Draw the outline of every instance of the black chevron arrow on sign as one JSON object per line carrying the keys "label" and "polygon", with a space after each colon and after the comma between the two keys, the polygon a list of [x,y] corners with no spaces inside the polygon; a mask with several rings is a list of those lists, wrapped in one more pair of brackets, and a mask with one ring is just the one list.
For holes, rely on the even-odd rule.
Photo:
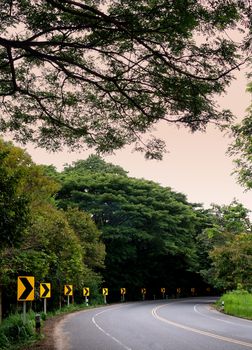
{"label": "black chevron arrow on sign", "polygon": [[71,294],[72,290],[71,286],[70,285],[66,285],[67,290],[65,294],[67,295]]}
{"label": "black chevron arrow on sign", "polygon": [[33,290],[33,287],[27,279],[26,277],[20,277],[20,281],[21,281],[25,288],[24,292],[22,294],[19,298],[21,300],[26,300],[30,294]]}
{"label": "black chevron arrow on sign", "polygon": [[44,291],[42,295],[40,296],[43,298],[45,298],[48,294],[50,291],[50,290],[47,285],[46,283],[41,283],[41,284],[44,289]]}

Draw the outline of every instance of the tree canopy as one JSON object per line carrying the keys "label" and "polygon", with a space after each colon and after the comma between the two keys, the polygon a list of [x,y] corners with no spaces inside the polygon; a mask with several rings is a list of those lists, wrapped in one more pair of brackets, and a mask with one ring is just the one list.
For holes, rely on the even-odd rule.
{"label": "tree canopy", "polygon": [[24,142],[31,141],[49,149],[57,149],[65,144],[73,148],[83,146],[95,148],[98,152],[110,152],[133,142],[137,150],[144,151],[147,157],[160,158],[165,146],[163,141],[152,136],[147,141],[142,136],[154,126],[160,120],[187,126],[191,131],[204,130],[208,122],[224,124],[232,118],[229,111],[220,111],[215,102],[215,95],[223,93],[232,79],[232,72],[246,61],[246,54],[240,55],[240,50],[249,49],[250,41],[237,43],[225,34],[227,30],[246,25],[249,8],[248,2],[235,0],[212,1],[208,0],[180,0],[176,1],[150,0],[146,1],[50,0],[29,1],[25,0],[3,0],[1,4],[0,23],[0,85],[1,107],[0,132],[12,131],[17,140]]}
{"label": "tree canopy", "polygon": [[[92,156],[85,161],[77,161],[75,166],[68,166],[59,176],[63,185],[56,198],[58,205],[65,210],[70,207],[77,208],[89,212],[102,233],[102,239],[106,247],[105,269],[103,275],[107,286],[115,290],[123,286],[127,287],[136,294],[140,292],[139,286],[144,285],[154,289],[169,284],[169,288],[175,290],[178,285],[188,286],[193,283],[198,283],[200,279],[199,274],[193,274],[197,269],[197,261],[195,239],[197,233],[198,217],[197,212],[187,201],[184,195],[163,187],[156,183],[142,179],[131,178],[123,174],[119,176],[117,167],[111,168],[110,172],[105,171],[110,166],[101,159],[98,167],[99,158]],[[96,165],[91,171],[88,164],[92,163],[95,158]]]}
{"label": "tree canopy", "polygon": [[243,205],[234,200],[230,205],[213,205],[210,211],[212,216],[211,225],[203,230],[197,237],[199,249],[201,252],[201,258],[202,262],[200,265],[201,273],[210,283],[218,288],[231,289],[235,289],[239,285],[243,288],[249,290],[252,285],[251,273],[250,272],[252,265],[252,236],[251,234],[252,226],[248,216],[249,212]]}
{"label": "tree canopy", "polygon": [[[234,161],[236,168],[234,172],[237,176],[239,183],[243,186],[248,190],[252,188],[252,126],[252,103],[247,110],[247,116],[238,124],[232,127],[233,133],[235,139],[229,149],[229,154],[235,157]],[[250,83],[247,88],[248,93],[252,93],[252,83]]]}
{"label": "tree canopy", "polygon": [[[80,289],[87,283],[92,287],[94,296],[101,283],[101,278],[100,272],[104,267],[105,248],[100,239],[100,233],[89,215],[77,209],[65,211],[57,209],[54,196],[61,186],[54,179],[45,173],[45,167],[34,164],[26,152],[10,143],[0,139],[0,242],[0,290],[4,285],[4,298],[10,302],[16,299],[16,286],[17,276],[33,275],[38,283],[47,280],[52,284],[54,302],[61,298],[64,283],[71,283]],[[53,169],[49,167],[48,173],[53,173]],[[8,311],[6,301],[4,311]]]}

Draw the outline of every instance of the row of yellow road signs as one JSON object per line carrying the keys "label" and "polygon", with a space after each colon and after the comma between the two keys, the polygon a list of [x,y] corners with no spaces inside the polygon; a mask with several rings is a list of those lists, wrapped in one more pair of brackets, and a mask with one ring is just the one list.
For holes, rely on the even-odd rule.
{"label": "row of yellow road signs", "polygon": [[[147,292],[146,288],[141,288],[141,294],[146,294]],[[161,293],[165,294],[164,293],[166,292],[166,288],[161,288]]]}
{"label": "row of yellow road signs", "polygon": [[[18,279],[17,290],[18,288],[17,295],[17,300],[20,301],[33,301],[35,297],[35,278],[32,276],[19,276]],[[51,296],[51,284],[49,283],[40,283],[40,298],[50,298]],[[68,285],[64,285],[64,295],[67,296],[73,296],[73,285],[67,284]],[[90,290],[88,287],[84,287],[86,288],[83,288],[83,296],[87,297],[88,296],[90,295]],[[108,288],[104,288],[102,290],[102,294],[105,296],[109,295],[108,294]],[[125,295],[126,293],[126,288],[122,288],[120,289],[121,295]],[[142,294],[146,294],[146,288],[141,288],[141,292]],[[161,292],[165,294],[165,288],[161,288]]]}
{"label": "row of yellow road signs", "polygon": [[[34,276],[18,276],[17,289],[17,300],[20,301],[33,301],[35,298],[35,280]],[[49,283],[40,283],[40,298],[50,298],[51,296],[51,284]],[[73,285],[67,284],[68,285],[64,285],[64,295],[67,296],[73,296]],[[89,287],[85,287],[84,289],[83,287],[83,296],[87,297],[88,296],[90,295],[90,289]],[[108,295],[108,288],[103,288],[102,293],[104,296]],[[125,294],[126,293],[126,289],[125,288],[121,288],[121,294]]]}
{"label": "row of yellow road signs", "polygon": [[[35,280],[34,276],[18,276],[17,291],[17,300],[20,301],[33,301],[35,298]],[[49,283],[40,283],[40,298],[50,298],[51,296],[51,284]],[[64,285],[64,295],[67,296],[73,296],[73,285],[67,284],[68,285]],[[84,288],[83,289],[83,296],[85,296],[86,297],[90,295],[90,288],[86,287]],[[108,288],[103,288],[101,293],[105,296],[108,295]],[[120,290],[122,295],[126,295],[126,288],[121,288]]]}
{"label": "row of yellow road signs", "polygon": [[[35,298],[35,280],[34,276],[18,276],[17,287],[17,300],[20,301],[33,301]],[[51,284],[49,283],[40,283],[40,298],[50,298],[51,296]],[[67,284],[68,285],[64,285],[64,295],[67,296],[73,296],[73,285]],[[88,296],[90,295],[90,290],[88,287],[84,287],[86,288],[83,288],[83,296],[87,297]],[[102,292],[104,296],[105,295],[108,295],[108,288],[103,288]],[[126,294],[126,290],[127,289],[123,288],[121,290],[122,294]]]}
{"label": "row of yellow road signs", "polygon": [[[17,291],[17,301],[33,301],[35,297],[35,278],[32,276],[18,276]],[[51,298],[51,283],[40,283],[40,298]],[[73,296],[73,285],[68,284],[64,286],[64,296]],[[90,289],[87,287],[83,287],[83,296],[88,297],[90,294]],[[108,294],[108,288],[103,288],[101,293],[105,296],[109,295]],[[120,288],[121,295],[126,295],[126,288]],[[144,296],[147,292],[146,288],[141,288],[141,292]],[[161,293],[165,294],[166,289],[161,287]],[[177,293],[180,294],[181,292],[181,288],[177,288]],[[191,288],[191,291],[194,295],[195,291],[195,288]]]}
{"label": "row of yellow road signs", "polygon": [[[17,287],[17,300],[20,301],[33,301],[35,298],[35,278],[32,276],[18,276]],[[49,283],[40,283],[40,298],[50,298],[51,296],[51,284]]]}
{"label": "row of yellow road signs", "polygon": [[[33,301],[35,298],[35,280],[34,276],[18,276],[17,285],[17,300],[20,301]],[[40,298],[50,298],[51,296],[51,283],[40,283]],[[64,285],[64,295],[67,296],[72,296],[73,294],[73,285]],[[89,288],[84,288],[83,291],[83,295],[85,296],[89,296]],[[84,295],[84,291],[85,289],[85,293]]]}

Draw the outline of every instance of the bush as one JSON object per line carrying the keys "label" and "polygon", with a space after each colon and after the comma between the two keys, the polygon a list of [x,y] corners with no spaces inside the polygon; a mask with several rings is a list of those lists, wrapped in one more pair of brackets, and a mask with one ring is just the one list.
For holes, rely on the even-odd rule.
{"label": "bush", "polygon": [[0,326],[0,350],[9,350],[15,345],[22,344],[30,341],[34,341],[37,337],[35,330],[35,315],[32,311],[27,313],[26,318],[26,323],[23,322],[22,315],[18,314],[14,314],[5,319]]}
{"label": "bush", "polygon": [[252,319],[252,294],[247,291],[243,290],[238,290],[230,292],[229,292],[223,295],[219,301],[217,305],[221,305],[221,302],[224,301],[224,312],[230,315]]}

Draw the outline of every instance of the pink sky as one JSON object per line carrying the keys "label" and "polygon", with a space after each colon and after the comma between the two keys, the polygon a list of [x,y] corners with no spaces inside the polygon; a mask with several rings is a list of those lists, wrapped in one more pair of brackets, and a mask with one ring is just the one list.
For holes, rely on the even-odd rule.
{"label": "pink sky", "polygon": [[[135,152],[133,154],[130,146],[123,150],[116,152],[115,155],[104,157],[106,161],[120,165],[129,172],[129,176],[148,179],[152,180],[159,183],[164,186],[169,186],[174,190],[185,194],[190,202],[203,203],[206,208],[212,203],[221,204],[229,204],[235,198],[245,205],[248,209],[252,210],[251,191],[244,194],[244,189],[236,183],[236,177],[231,175],[233,168],[232,160],[226,155],[227,147],[232,140],[213,126],[209,126],[206,133],[198,133],[192,134],[183,128],[178,129],[177,127],[166,124],[159,124],[156,129],[156,134],[165,140],[169,151],[164,157],[163,161],[150,161],[145,160],[143,155]],[[245,77],[245,73],[241,71],[224,97],[219,100],[220,105],[224,108],[230,108],[240,119],[245,116],[245,111],[249,104],[251,99],[250,95],[245,92],[247,81]],[[47,153],[45,150],[37,149],[29,145],[26,148],[36,163],[45,164],[54,164],[60,171],[65,163],[70,163],[78,159],[86,159],[91,152],[73,153],[64,152],[56,153]]]}

